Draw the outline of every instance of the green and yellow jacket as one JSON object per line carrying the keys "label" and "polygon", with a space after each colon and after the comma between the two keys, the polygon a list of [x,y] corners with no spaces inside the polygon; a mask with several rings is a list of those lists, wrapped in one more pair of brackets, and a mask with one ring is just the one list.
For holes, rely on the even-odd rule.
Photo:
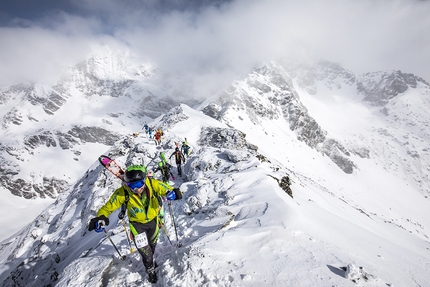
{"label": "green and yellow jacket", "polygon": [[135,194],[125,185],[115,190],[107,203],[98,210],[97,217],[103,215],[107,217],[124,203],[126,198],[126,193],[129,193],[129,200],[127,206],[127,213],[130,223],[132,222],[147,223],[157,217],[160,207],[157,196],[165,196],[173,187],[159,180],[146,178],[145,183],[145,188],[142,194],[142,198]]}

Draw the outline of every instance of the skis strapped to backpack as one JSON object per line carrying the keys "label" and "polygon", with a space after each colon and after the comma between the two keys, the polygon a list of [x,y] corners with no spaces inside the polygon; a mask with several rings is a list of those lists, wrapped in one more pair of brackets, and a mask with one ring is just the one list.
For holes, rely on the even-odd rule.
{"label": "skis strapped to backpack", "polygon": [[163,152],[160,152],[160,157],[163,163],[164,164],[168,164],[168,163]]}
{"label": "skis strapped to backpack", "polygon": [[107,156],[103,155],[102,154],[99,158],[99,161],[101,164],[103,166],[118,178],[121,180],[124,180],[124,170],[112,159]]}
{"label": "skis strapped to backpack", "polygon": [[[99,162],[108,170],[118,178],[123,181],[124,179],[124,170],[112,159],[107,156],[103,155],[102,154],[99,158]],[[129,199],[129,195],[127,191],[126,190],[125,197],[125,201],[121,207],[121,211],[118,215],[119,219],[123,219],[125,215],[126,209]]]}

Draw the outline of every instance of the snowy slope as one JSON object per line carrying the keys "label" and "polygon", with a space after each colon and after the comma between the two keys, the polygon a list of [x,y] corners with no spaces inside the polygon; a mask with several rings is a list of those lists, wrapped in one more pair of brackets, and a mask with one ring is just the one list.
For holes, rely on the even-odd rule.
{"label": "snowy slope", "polygon": [[[69,72],[54,86],[40,85],[36,83],[23,83],[0,88],[0,192],[5,200],[0,203],[0,226],[5,226],[0,236],[0,240],[4,240],[30,222],[60,194],[76,182],[94,161],[93,156],[107,149],[123,136],[138,131],[142,131],[143,122],[151,120],[164,113],[181,102],[192,103],[193,99],[185,99],[183,93],[164,75],[149,64],[137,62],[127,51],[119,51],[111,47],[105,46],[86,59],[69,68]],[[10,225],[10,219],[20,218],[20,222]]]}
{"label": "snowy slope", "polygon": [[[166,134],[162,148],[157,148],[144,134],[137,138],[125,137],[119,141],[107,152],[121,164],[142,161],[152,169],[159,151],[172,152],[176,142],[187,138],[194,150],[184,167],[185,178],[176,178],[175,183],[184,193],[184,199],[173,203],[182,248],[170,245],[165,236],[161,235],[156,255],[160,280],[155,286],[424,286],[430,285],[429,217],[428,201],[406,181],[397,178],[378,164],[377,159],[352,156],[358,168],[351,174],[347,174],[320,152],[294,138],[285,120],[261,121],[260,126],[243,130],[246,135],[184,105],[153,121],[156,126],[163,126]],[[123,262],[104,235],[86,231],[86,223],[121,183],[110,174],[102,170],[94,154],[94,162],[83,177],[69,190],[68,195],[63,194],[31,224],[13,238],[2,243],[0,257],[2,286],[148,286],[143,268],[137,253],[129,254],[129,249],[121,222],[112,213],[109,229],[113,240],[127,259]],[[277,183],[288,176],[291,181],[293,199]],[[168,214],[166,223],[171,240],[176,243],[174,230]],[[245,120],[249,115],[236,109],[234,116]],[[239,124],[243,121],[228,117],[230,125]],[[267,128],[267,136],[262,137],[263,128]]]}
{"label": "snowy slope", "polygon": [[[0,186],[18,196],[29,198],[54,198],[79,178],[84,170],[92,163],[90,155],[109,147],[123,135],[142,130],[143,123],[157,117],[182,102],[193,103],[192,97],[187,98],[171,83],[169,78],[148,64],[138,62],[126,51],[119,51],[105,45],[100,51],[93,51],[93,55],[71,67],[58,83],[52,86],[40,85],[36,83],[23,83],[0,88],[0,168],[3,172],[0,178]],[[45,170],[36,169],[40,162],[46,162]]]}

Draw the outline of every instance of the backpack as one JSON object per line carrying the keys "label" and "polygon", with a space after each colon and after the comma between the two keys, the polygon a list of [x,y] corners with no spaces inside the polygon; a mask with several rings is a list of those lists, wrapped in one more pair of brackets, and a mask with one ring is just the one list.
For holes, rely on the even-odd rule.
{"label": "backpack", "polygon": [[[118,218],[122,220],[124,218],[129,200],[129,192],[126,188],[125,191],[125,200],[121,207],[121,210],[118,215]],[[156,195],[156,197],[159,203],[159,215],[160,213],[160,212],[163,208],[163,201],[161,197],[161,196]],[[153,179],[149,178],[150,186],[151,184],[151,189],[153,190],[152,180]],[[154,192],[153,195],[154,197]]]}

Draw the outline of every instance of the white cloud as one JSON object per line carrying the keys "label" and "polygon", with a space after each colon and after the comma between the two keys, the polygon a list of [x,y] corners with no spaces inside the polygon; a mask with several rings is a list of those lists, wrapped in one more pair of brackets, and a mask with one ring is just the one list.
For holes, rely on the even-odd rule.
{"label": "white cloud", "polygon": [[430,18],[430,5],[429,1],[401,0],[394,1],[380,0],[348,1],[332,0],[282,1],[278,0],[258,1],[239,0],[225,3],[217,8],[209,6],[196,9],[154,11],[155,3],[149,3],[145,7],[130,0],[127,5],[119,6],[113,1],[92,2],[92,6],[85,5],[86,1],[81,1],[79,9],[81,16],[69,15],[65,12],[41,20],[25,28],[0,28],[1,41],[0,48],[2,67],[0,71],[1,83],[24,78],[32,80],[48,79],[66,64],[71,64],[88,53],[92,45],[109,42],[127,46],[131,52],[158,65],[161,69],[182,75],[186,73],[198,84],[207,85],[208,78],[214,76],[214,80],[224,84],[229,82],[232,76],[245,74],[258,61],[276,59],[287,56],[296,57],[305,55],[337,62],[356,73],[389,69],[399,69],[405,72],[411,72],[430,81],[430,33]]}

